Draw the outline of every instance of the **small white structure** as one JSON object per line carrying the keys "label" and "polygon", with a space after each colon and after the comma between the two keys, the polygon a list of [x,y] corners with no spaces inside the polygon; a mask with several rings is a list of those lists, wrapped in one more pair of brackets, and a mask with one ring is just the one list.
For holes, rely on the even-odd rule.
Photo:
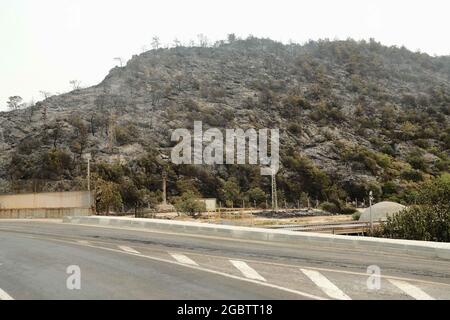
{"label": "small white structure", "polygon": [[217,199],[215,198],[205,198],[203,199],[198,199],[199,202],[203,202],[205,205],[207,213],[208,212],[215,212],[217,209]]}
{"label": "small white structure", "polygon": [[[373,205],[371,209],[372,213],[372,222],[386,221],[388,216],[392,216],[396,213],[403,211],[406,207],[398,203],[388,201],[384,201]],[[370,222],[370,208],[366,208],[360,217],[359,222]]]}

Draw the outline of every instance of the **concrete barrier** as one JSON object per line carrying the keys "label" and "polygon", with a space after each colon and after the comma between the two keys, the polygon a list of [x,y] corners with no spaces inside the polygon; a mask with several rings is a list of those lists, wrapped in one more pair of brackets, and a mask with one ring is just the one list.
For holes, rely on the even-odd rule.
{"label": "concrete barrier", "polygon": [[25,194],[0,195],[0,219],[61,219],[66,216],[87,216],[93,214],[93,201],[94,197],[92,193],[88,191],[75,191],[73,192],[30,193]]}
{"label": "concrete barrier", "polygon": [[82,208],[35,208],[33,209],[0,209],[0,219],[61,219],[68,216],[88,216],[93,214],[92,209]]}
{"label": "concrete barrier", "polygon": [[87,191],[75,191],[73,192],[62,192],[40,193],[17,194],[5,195],[0,195],[0,209],[40,209],[44,208],[48,209],[52,208],[56,209],[67,208],[90,208],[93,204],[93,195]]}
{"label": "concrete barrier", "polygon": [[313,246],[327,246],[328,248],[355,249],[371,252],[406,254],[413,256],[432,258],[438,258],[450,260],[450,243],[444,243],[420,241],[388,239],[351,236],[346,236],[279,230],[233,226],[218,225],[205,223],[148,219],[140,219],[117,217],[109,217],[91,216],[89,217],[65,217],[63,222],[66,223],[131,228],[142,229],[152,231],[160,231],[189,234],[194,235],[202,235],[238,239],[264,241],[291,244],[305,244]]}

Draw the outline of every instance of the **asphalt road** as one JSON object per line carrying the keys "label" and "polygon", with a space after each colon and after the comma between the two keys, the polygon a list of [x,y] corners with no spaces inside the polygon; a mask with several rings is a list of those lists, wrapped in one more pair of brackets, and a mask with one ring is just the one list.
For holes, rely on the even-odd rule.
{"label": "asphalt road", "polygon": [[[223,299],[354,299],[450,299],[450,261],[435,259],[426,259],[397,254],[383,255],[355,250],[351,248],[338,250],[324,247],[312,247],[308,245],[288,245],[191,235],[170,234],[137,230],[63,224],[55,221],[14,221],[0,220],[0,299]],[[80,270],[80,289],[70,290],[71,284],[78,283],[74,266]],[[370,276],[367,272],[369,266],[381,272],[379,277]]]}

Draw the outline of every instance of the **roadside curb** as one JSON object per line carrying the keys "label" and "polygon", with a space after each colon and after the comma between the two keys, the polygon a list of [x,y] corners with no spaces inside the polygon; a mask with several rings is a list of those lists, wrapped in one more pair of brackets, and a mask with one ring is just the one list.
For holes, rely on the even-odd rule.
{"label": "roadside curb", "polygon": [[217,225],[205,223],[148,219],[115,217],[85,216],[73,216],[63,218],[63,223],[135,228],[140,229],[173,232],[189,234],[203,235],[248,240],[253,240],[292,244],[301,243],[305,243],[317,246],[324,245],[331,247],[342,249],[357,249],[388,254],[393,253],[398,253],[422,257],[450,260],[450,243],[446,243],[419,241],[390,239],[322,234],[306,232],[300,232],[284,230],[276,230],[235,226]]}

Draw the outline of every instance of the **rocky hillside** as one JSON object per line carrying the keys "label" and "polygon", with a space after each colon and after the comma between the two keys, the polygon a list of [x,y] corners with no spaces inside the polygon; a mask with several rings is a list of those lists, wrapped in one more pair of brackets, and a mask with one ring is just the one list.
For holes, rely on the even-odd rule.
{"label": "rocky hillside", "polygon": [[[282,170],[279,174],[280,197],[292,203],[306,194],[315,199],[339,202],[347,198],[364,197],[369,189],[374,190],[377,197],[409,201],[411,192],[421,182],[449,170],[450,128],[450,57],[431,57],[425,54],[411,52],[404,48],[386,47],[376,42],[334,41],[310,42],[304,45],[284,45],[270,40],[251,38],[219,42],[212,47],[183,47],[153,50],[134,57],[123,67],[114,67],[100,85],[52,97],[25,109],[0,113],[0,192],[83,188],[85,163],[81,156],[85,152],[93,153],[95,177],[117,184],[126,206],[136,206],[138,194],[150,194],[157,199],[161,167],[169,171],[169,191],[173,197],[191,189],[206,196],[218,197],[224,201],[238,203],[241,199],[261,201],[270,190],[268,179],[259,176],[257,168],[245,166],[220,166],[216,167],[174,166],[165,161],[172,145],[170,141],[171,131],[176,128],[192,128],[194,121],[201,120],[206,127],[233,128],[280,128]],[[230,194],[229,190],[238,187],[238,194]]]}

